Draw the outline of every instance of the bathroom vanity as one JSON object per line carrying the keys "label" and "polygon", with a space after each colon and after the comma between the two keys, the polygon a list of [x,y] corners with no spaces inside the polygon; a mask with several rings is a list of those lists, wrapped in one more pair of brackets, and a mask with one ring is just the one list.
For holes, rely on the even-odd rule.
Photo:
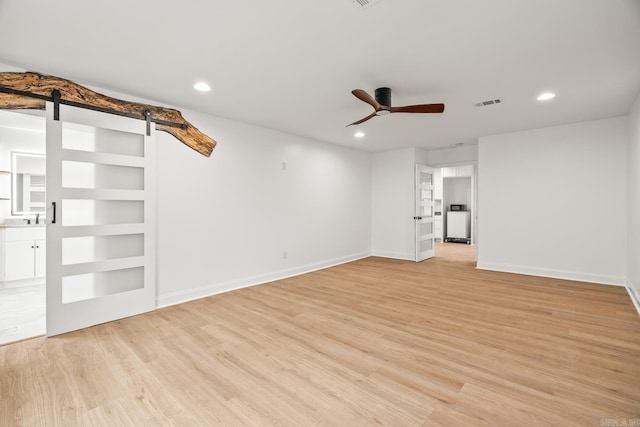
{"label": "bathroom vanity", "polygon": [[37,278],[46,276],[46,228],[44,224],[33,225],[0,225],[0,282]]}

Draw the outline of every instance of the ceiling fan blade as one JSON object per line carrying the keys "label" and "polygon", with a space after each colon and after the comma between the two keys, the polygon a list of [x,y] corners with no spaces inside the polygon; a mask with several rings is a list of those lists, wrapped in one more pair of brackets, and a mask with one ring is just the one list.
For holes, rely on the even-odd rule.
{"label": "ceiling fan blade", "polygon": [[346,127],[359,124],[364,122],[370,119],[375,116],[376,116],[376,112],[373,112],[373,113],[366,117],[362,119],[348,125]]}
{"label": "ceiling fan blade", "polygon": [[442,113],[445,107],[444,104],[424,104],[422,105],[415,105],[399,107],[390,107],[390,111],[393,113],[401,112],[399,113]]}
{"label": "ceiling fan blade", "polygon": [[362,101],[367,103],[371,105],[376,111],[380,109],[380,105],[373,97],[363,90],[359,89],[352,90],[352,94]]}

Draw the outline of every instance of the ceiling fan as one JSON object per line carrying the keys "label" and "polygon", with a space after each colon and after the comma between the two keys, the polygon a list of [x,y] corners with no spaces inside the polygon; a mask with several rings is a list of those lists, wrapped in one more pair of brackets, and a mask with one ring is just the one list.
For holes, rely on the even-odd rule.
{"label": "ceiling fan", "polygon": [[442,113],[444,110],[444,104],[426,104],[406,106],[396,107],[391,107],[391,89],[386,87],[375,89],[375,98],[371,97],[368,93],[360,89],[353,90],[352,94],[359,99],[371,105],[375,111],[370,115],[346,126],[358,125],[376,116],[384,115],[392,113]]}

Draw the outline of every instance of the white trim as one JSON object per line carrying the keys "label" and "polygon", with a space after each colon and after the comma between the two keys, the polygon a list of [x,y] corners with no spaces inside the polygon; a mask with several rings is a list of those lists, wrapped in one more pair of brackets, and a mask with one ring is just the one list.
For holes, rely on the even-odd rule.
{"label": "white trim", "polygon": [[631,282],[628,279],[625,287],[630,297],[632,302],[636,309],[639,315],[640,315],[640,292],[632,286]]}
{"label": "white trim", "polygon": [[24,279],[5,281],[0,281],[0,290],[15,288],[26,287],[40,285],[47,283],[45,277],[37,277],[35,278]]}
{"label": "white trim", "polygon": [[546,277],[560,279],[577,281],[616,286],[624,286],[625,278],[620,276],[608,276],[560,270],[547,269],[535,267],[514,265],[494,263],[478,262],[477,269],[528,275]]}
{"label": "white trim", "polygon": [[395,259],[411,261],[415,261],[415,253],[388,252],[390,251],[374,251],[371,256]]}
{"label": "white trim", "polygon": [[365,252],[342,257],[269,273],[215,284],[187,290],[160,295],[157,298],[157,308],[162,308],[214,295],[239,289],[258,285],[288,278],[299,275],[362,259],[372,255],[368,252]]}
{"label": "white trim", "polygon": [[[430,164],[430,167],[437,168],[455,167],[459,166],[463,166],[474,165],[474,173],[476,173],[476,169],[478,164],[478,160],[471,160],[467,161],[460,161],[440,163]],[[445,148],[433,150],[428,150],[431,151],[449,150],[453,147],[445,147]],[[472,145],[478,146],[478,143]]]}

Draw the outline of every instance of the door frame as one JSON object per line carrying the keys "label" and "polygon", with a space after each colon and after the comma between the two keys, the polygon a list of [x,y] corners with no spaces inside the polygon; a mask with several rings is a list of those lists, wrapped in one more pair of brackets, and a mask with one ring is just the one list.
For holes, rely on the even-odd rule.
{"label": "door frame", "polygon": [[[478,219],[477,215],[478,193],[477,183],[478,163],[477,161],[473,162],[462,162],[437,164],[432,167],[436,168],[440,168],[464,166],[473,166],[473,172],[471,176],[471,204],[470,208],[471,214],[471,228],[470,232],[471,236],[471,245],[477,245],[477,235]],[[446,207],[444,203],[445,198],[444,189],[444,176],[442,177],[443,193],[443,204],[442,208],[444,233],[446,234],[446,225],[444,221],[446,217]]]}

